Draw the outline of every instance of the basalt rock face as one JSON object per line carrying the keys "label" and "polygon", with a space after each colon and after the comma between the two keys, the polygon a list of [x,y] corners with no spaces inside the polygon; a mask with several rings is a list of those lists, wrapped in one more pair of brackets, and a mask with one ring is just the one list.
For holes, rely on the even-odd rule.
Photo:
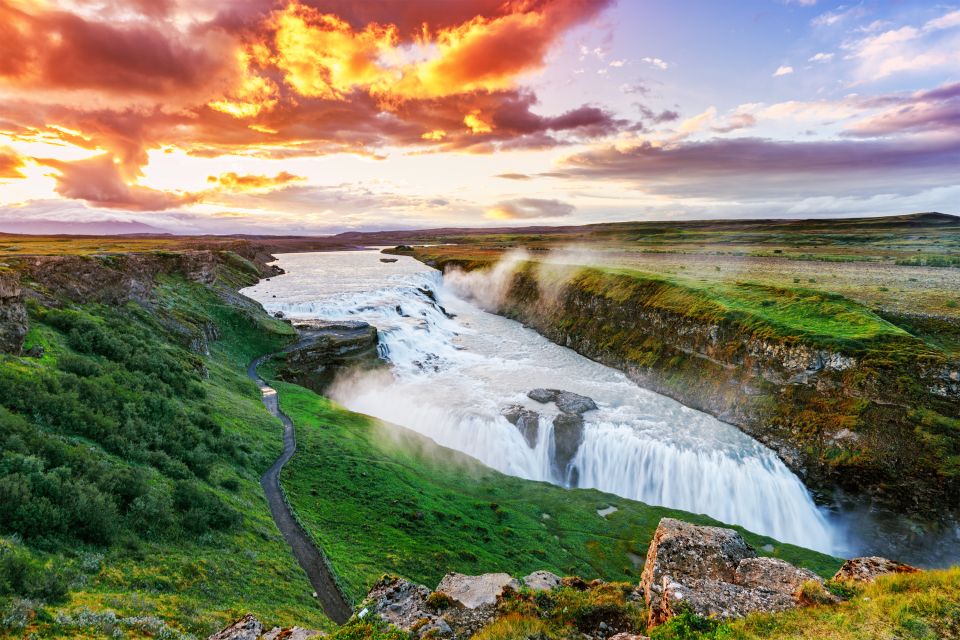
{"label": "basalt rock face", "polygon": [[301,340],[295,348],[289,352],[277,372],[280,379],[298,384],[322,394],[326,391],[335,378],[338,372],[352,368],[368,369],[384,364],[378,352],[378,336],[376,328],[364,322],[332,322],[313,320],[294,323],[301,336]]}
{"label": "basalt rock face", "polygon": [[777,559],[757,557],[754,551],[735,530],[717,527],[697,526],[666,517],[659,524],[649,548],[641,579],[641,587],[647,606],[649,625],[657,625],[688,608],[698,615],[723,619],[737,618],[756,612],[772,612],[792,609],[800,605],[799,590],[806,581],[823,582],[816,574]]}
{"label": "basalt rock face", "polygon": [[[496,311],[526,324],[553,341],[621,371],[638,384],[729,422],[769,447],[816,492],[829,496],[838,488],[859,501],[872,500],[875,505],[934,520],[949,520],[953,515],[942,506],[960,503],[960,480],[949,474],[949,459],[935,460],[925,440],[943,436],[926,410],[954,419],[960,418],[960,367],[907,334],[867,348],[854,343],[820,342],[748,328],[736,314],[699,314],[658,302],[665,289],[677,297],[686,295],[694,309],[703,293],[686,292],[668,282],[648,281],[586,269],[574,272],[564,281],[543,285],[533,263],[517,268]],[[435,260],[437,268],[444,269],[444,260]],[[467,269],[485,265],[456,265]],[[918,428],[930,436],[917,437]]]}

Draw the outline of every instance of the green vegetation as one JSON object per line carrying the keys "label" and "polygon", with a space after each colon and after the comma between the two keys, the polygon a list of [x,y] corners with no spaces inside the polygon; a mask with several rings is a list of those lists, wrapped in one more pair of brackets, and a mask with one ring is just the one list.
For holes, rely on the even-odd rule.
{"label": "green vegetation", "polygon": [[[203,637],[243,613],[253,611],[268,624],[330,626],[310,594],[312,589],[273,523],[258,478],[280,452],[280,424],[262,408],[257,388],[244,374],[243,366],[256,355],[277,349],[291,339],[293,330],[254,307],[226,299],[214,289],[169,275],[156,286],[150,308],[132,304],[120,308],[95,304],[31,305],[27,347],[42,345],[46,351],[41,360],[3,356],[0,365],[0,537],[0,636],[76,637],[81,636],[177,637],[184,632]],[[244,269],[229,268],[225,282],[249,278]]]}
{"label": "green vegetation", "polygon": [[[419,434],[348,411],[302,387],[276,382],[282,408],[298,427],[299,452],[285,468],[281,479],[289,498],[300,517],[332,561],[349,595],[357,601],[385,571],[434,587],[448,570],[471,574],[502,571],[521,576],[541,568],[561,574],[637,581],[647,545],[661,517],[670,516],[693,522],[717,524],[708,517],[651,506],[591,490],[567,490],[544,483],[527,481],[499,474],[467,456],[442,447]],[[829,576],[840,566],[837,559],[742,531],[753,547],[772,549],[769,553]],[[619,510],[603,518],[596,512],[611,503]]]}
{"label": "green vegetation", "polygon": [[602,269],[584,269],[571,278],[570,285],[622,302],[663,309],[710,322],[728,322],[739,326],[746,334],[756,337],[800,341],[821,346],[839,348],[849,351],[862,350],[864,341],[893,338],[910,338],[906,331],[884,320],[866,308],[841,296],[798,287],[776,287],[748,282],[708,283],[627,269],[606,268]]}
{"label": "green vegetation", "polygon": [[565,587],[546,593],[534,593],[525,589],[509,595],[499,606],[498,617],[475,636],[475,640],[524,640],[531,638],[562,640],[577,638],[596,630],[600,620],[615,628],[649,635],[652,640],[762,640],[773,638],[780,640],[858,640],[870,638],[908,638],[920,640],[946,640],[960,638],[960,568],[950,570],[881,576],[875,583],[846,590],[847,601],[836,604],[815,604],[784,613],[753,615],[741,620],[726,622],[704,618],[688,612],[678,615],[661,625],[648,630],[642,602],[634,602],[628,597],[634,585],[613,583],[594,585],[582,590]]}

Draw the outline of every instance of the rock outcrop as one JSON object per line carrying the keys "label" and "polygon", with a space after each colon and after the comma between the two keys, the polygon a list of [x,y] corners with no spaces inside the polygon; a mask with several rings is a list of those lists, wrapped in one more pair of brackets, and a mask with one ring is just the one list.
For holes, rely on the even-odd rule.
{"label": "rock outcrop", "polygon": [[418,638],[428,634],[446,637],[453,634],[449,625],[441,616],[439,610],[429,605],[428,600],[431,593],[427,587],[393,576],[384,576],[374,586],[365,599],[358,616],[362,619],[370,615],[375,616],[400,629],[414,634]]}
{"label": "rock outcrop", "polygon": [[302,338],[295,348],[290,351],[278,369],[278,378],[301,385],[323,394],[341,370],[352,368],[369,369],[383,364],[378,349],[378,336],[376,328],[364,322],[331,322],[319,320],[294,322]]}
{"label": "rock outcrop", "polygon": [[507,421],[516,426],[530,448],[535,448],[539,437],[540,415],[534,411],[518,405],[512,405],[502,409],[501,413]]}
{"label": "rock outcrop", "polygon": [[527,395],[533,400],[544,404],[553,402],[561,412],[553,419],[553,470],[555,478],[573,485],[577,483],[576,469],[571,469],[570,464],[583,441],[583,413],[597,409],[597,405],[591,398],[567,391],[552,389],[537,388],[530,391]]}
{"label": "rock outcrop", "polygon": [[477,576],[471,576],[452,572],[445,575],[435,591],[445,594],[452,600],[469,609],[474,609],[486,605],[494,605],[506,588],[515,590],[520,587],[519,583],[507,573],[490,573]]}
{"label": "rock outcrop", "polygon": [[659,524],[649,548],[640,583],[648,609],[648,621],[651,626],[660,624],[686,608],[701,616],[729,619],[745,616],[750,613],[782,611],[799,606],[798,592],[806,581],[823,582],[816,574],[777,559],[757,557],[755,552],[736,531],[720,527],[698,526],[665,517]]}
{"label": "rock outcrop", "polygon": [[562,583],[562,579],[558,576],[548,571],[543,570],[539,570],[528,575],[523,578],[523,585],[535,591],[549,591],[559,587]]}
{"label": "rock outcrop", "polygon": [[872,582],[880,575],[895,573],[918,573],[919,569],[899,562],[876,556],[860,557],[847,560],[833,577],[834,581]]}
{"label": "rock outcrop", "polygon": [[532,390],[527,394],[529,398],[541,403],[545,403],[554,402],[561,412],[573,414],[581,414],[591,410],[596,410],[597,406],[591,398],[571,392],[555,389],[548,389],[538,388]]}

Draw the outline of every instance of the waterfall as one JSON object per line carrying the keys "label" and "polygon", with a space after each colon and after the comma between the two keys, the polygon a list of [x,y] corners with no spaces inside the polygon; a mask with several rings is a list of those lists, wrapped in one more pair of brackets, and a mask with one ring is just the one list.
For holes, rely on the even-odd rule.
{"label": "waterfall", "polygon": [[[272,312],[281,310],[287,317],[366,321],[379,328],[382,354],[391,364],[390,371],[366,372],[338,380],[329,393],[344,406],[410,428],[447,447],[459,450],[502,472],[524,478],[598,489],[627,498],[708,515],[787,542],[827,552],[837,551],[831,527],[800,480],[773,453],[732,426],[632,383],[622,374],[554,344],[516,322],[483,311],[464,297],[461,281],[455,292],[438,273],[406,258],[385,266],[374,251],[287,255],[282,263],[288,274],[245,291]],[[557,478],[553,463],[552,419],[559,413],[554,405],[537,403],[525,395],[534,387],[560,388],[594,398],[599,408],[584,414],[583,440],[570,465],[575,472]],[[507,405],[521,405],[540,414],[540,428],[533,448],[500,412]]]}

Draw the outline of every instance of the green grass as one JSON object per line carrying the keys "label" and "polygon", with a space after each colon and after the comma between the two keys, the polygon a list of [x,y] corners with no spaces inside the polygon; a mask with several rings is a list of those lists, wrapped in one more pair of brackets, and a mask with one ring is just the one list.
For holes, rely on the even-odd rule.
{"label": "green grass", "polygon": [[[394,573],[433,587],[448,570],[471,574],[504,571],[520,576],[542,568],[566,575],[637,581],[640,573],[632,558],[641,560],[660,518],[668,516],[706,524],[718,524],[710,518],[627,500],[593,490],[567,490],[544,483],[523,480],[498,473],[467,456],[442,447],[419,434],[348,411],[302,387],[276,382],[282,408],[298,426],[298,453],[284,470],[281,481],[296,511],[330,558],[349,595],[358,601],[382,573]],[[840,566],[837,559],[741,531],[756,549],[772,544],[773,554],[829,576]],[[612,503],[620,509],[603,519],[596,511]]]}
{"label": "green grass", "polygon": [[748,282],[706,282],[674,278],[628,269],[583,269],[572,280],[573,284],[620,301],[668,310],[713,322],[728,321],[738,325],[755,336],[797,340],[822,345],[855,348],[867,341],[886,338],[910,338],[910,334],[880,317],[865,307],[841,296],[799,287],[777,287]]}
{"label": "green grass", "polygon": [[[109,636],[115,628],[129,638],[186,633],[202,638],[244,613],[253,612],[269,625],[298,625],[323,629],[331,626],[311,594],[312,588],[272,521],[258,478],[281,451],[281,424],[262,407],[257,387],[245,376],[244,367],[254,356],[277,349],[292,338],[292,329],[250,304],[242,304],[207,287],[172,276],[161,279],[149,308],[66,303],[72,316],[33,304],[27,346],[42,345],[47,353],[39,360],[4,356],[0,362],[0,375],[6,390],[0,406],[0,438],[6,461],[13,452],[43,460],[47,473],[73,477],[72,484],[97,487],[114,520],[108,536],[98,543],[55,531],[38,538],[9,518],[11,503],[4,504],[0,559],[17,557],[20,567],[33,567],[31,581],[4,586],[11,573],[0,570],[0,637],[20,638],[32,633],[41,638]],[[148,432],[161,424],[146,419],[134,431],[146,437],[139,450],[128,451],[108,437],[58,416],[87,415],[96,420],[137,420],[150,403],[162,403],[177,421],[205,414],[210,432],[203,445],[184,453],[184,461],[205,448],[202,476],[179,464],[158,464],[150,452],[168,437]],[[234,514],[238,521],[224,528],[189,529],[191,515],[159,509],[160,519],[173,518],[162,530],[152,530],[151,520],[140,520],[122,497],[131,492],[162,496],[176,487],[184,475],[207,495],[215,496],[223,513]],[[169,393],[167,383],[130,367],[153,367],[158,361],[187,381],[184,393]],[[31,393],[39,393],[36,380],[60,390],[57,403],[28,405],[22,410],[17,403]],[[200,356],[186,348],[191,337],[215,326],[221,339],[209,342],[210,356]],[[98,327],[136,349],[131,354],[112,353],[113,343],[99,343]],[[0,461],[0,484],[9,489],[18,478]],[[112,476],[139,479],[132,490],[111,483]],[[119,393],[126,405],[111,402]],[[167,445],[170,457],[182,455]]]}

